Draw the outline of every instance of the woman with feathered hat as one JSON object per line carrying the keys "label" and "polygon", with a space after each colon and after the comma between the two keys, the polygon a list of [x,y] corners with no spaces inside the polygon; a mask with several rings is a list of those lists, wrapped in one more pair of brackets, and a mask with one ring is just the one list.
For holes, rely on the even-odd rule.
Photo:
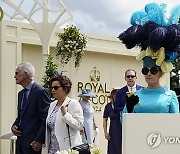
{"label": "woman with feathered hat", "polygon": [[173,68],[172,62],[180,55],[180,25],[177,24],[179,20],[180,12],[180,5],[174,7],[170,16],[167,22],[165,16],[165,9],[166,5],[164,4],[159,5],[155,3],[151,3],[146,5],[144,11],[138,11],[134,13],[131,18],[131,22],[132,26],[125,31],[119,35],[119,39],[125,44],[128,49],[138,46],[141,48],[141,52],[139,54],[136,58],[138,60],[143,60],[143,67],[141,71],[144,76],[147,83],[147,87],[141,89],[130,95],[126,97],[127,101],[126,108],[128,112],[143,113],[179,113],[179,106],[177,98],[175,92],[171,90],[167,87],[160,84],[160,78],[166,73],[170,72]]}

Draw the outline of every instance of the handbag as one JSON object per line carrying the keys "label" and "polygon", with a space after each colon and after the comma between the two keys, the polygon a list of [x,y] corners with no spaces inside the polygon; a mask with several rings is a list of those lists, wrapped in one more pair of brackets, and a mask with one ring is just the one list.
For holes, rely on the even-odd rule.
{"label": "handbag", "polygon": [[84,144],[79,145],[72,148],[72,150],[75,150],[79,152],[79,154],[91,154],[89,144],[88,143],[84,143]]}
{"label": "handbag", "polygon": [[[72,143],[71,145],[70,133],[69,129],[69,125],[67,125],[68,130],[69,144],[71,149],[74,150],[78,151],[79,153],[80,154],[91,154],[90,149],[90,147],[88,143],[84,143],[76,146],[72,148],[71,147]],[[87,141],[87,138],[86,131],[85,131],[85,136]],[[84,131],[85,129],[84,127]]]}

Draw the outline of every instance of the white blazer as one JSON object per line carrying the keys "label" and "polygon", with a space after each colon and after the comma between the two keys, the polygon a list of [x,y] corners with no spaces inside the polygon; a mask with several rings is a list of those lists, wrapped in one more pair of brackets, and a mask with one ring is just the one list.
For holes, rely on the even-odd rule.
{"label": "white blazer", "polygon": [[[55,134],[59,143],[60,151],[71,149],[70,148],[68,133],[67,124],[69,125],[71,144],[71,147],[82,144],[82,138],[81,140],[80,130],[84,129],[83,128],[83,111],[79,102],[73,99],[71,99],[68,97],[66,97],[66,98],[62,105],[60,106],[64,106],[68,105],[68,112],[63,116],[60,107],[59,110],[57,113],[55,124]],[[48,115],[46,121],[46,138],[45,142],[46,146],[46,150],[48,151],[50,140],[50,133],[47,128],[47,120],[52,112],[57,103],[57,100],[51,103],[48,111]]]}

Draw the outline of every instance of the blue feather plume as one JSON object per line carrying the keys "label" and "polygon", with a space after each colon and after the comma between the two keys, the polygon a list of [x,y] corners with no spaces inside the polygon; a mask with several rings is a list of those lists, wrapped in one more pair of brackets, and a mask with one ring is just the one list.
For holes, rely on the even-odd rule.
{"label": "blue feather plume", "polygon": [[180,17],[180,5],[179,5],[175,7],[174,7],[171,12],[172,12],[167,23],[168,26],[174,24],[178,24]]}

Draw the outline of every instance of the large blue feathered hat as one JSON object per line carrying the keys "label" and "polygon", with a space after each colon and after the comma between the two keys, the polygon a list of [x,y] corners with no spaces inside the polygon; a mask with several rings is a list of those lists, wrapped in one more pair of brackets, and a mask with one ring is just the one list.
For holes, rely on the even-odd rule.
{"label": "large blue feathered hat", "polygon": [[161,67],[161,69],[164,73],[169,72],[173,69],[173,65],[171,64],[176,58],[180,56],[180,26],[178,23],[180,19],[180,5],[177,6],[172,9],[171,14],[167,20],[165,16],[166,8],[166,4],[163,4],[159,5],[155,3],[150,3],[145,6],[145,7],[143,11],[138,11],[133,13],[130,20],[132,26],[130,27],[119,35],[118,37],[125,45],[128,49],[130,49],[136,46],[140,47],[141,51],[139,55],[135,58],[138,60],[143,60],[143,66],[148,67],[152,67],[154,66]]}

